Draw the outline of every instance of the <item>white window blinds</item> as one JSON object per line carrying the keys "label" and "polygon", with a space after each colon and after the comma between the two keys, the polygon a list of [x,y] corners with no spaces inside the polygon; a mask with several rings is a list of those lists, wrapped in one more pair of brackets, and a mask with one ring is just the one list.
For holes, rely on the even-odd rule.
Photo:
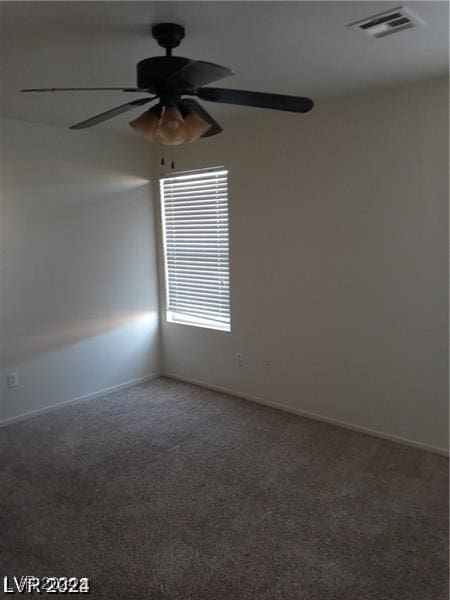
{"label": "white window blinds", "polygon": [[164,177],[160,180],[166,279],[166,304],[168,321],[176,322],[225,330],[230,331],[229,253],[228,190],[227,179],[228,171],[222,168],[216,168]]}

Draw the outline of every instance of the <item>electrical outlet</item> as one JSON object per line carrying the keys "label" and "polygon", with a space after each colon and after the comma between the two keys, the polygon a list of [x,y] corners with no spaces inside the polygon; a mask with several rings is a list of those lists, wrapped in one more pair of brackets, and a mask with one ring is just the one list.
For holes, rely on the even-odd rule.
{"label": "electrical outlet", "polygon": [[272,359],[268,358],[265,358],[263,364],[263,369],[265,373],[270,373],[272,370]]}
{"label": "electrical outlet", "polygon": [[239,352],[237,353],[236,354],[236,358],[237,364],[239,367],[243,367],[244,365],[244,357],[243,353]]}
{"label": "electrical outlet", "polygon": [[18,387],[19,385],[19,380],[18,373],[16,372],[8,372],[7,375],[7,387],[10,388]]}

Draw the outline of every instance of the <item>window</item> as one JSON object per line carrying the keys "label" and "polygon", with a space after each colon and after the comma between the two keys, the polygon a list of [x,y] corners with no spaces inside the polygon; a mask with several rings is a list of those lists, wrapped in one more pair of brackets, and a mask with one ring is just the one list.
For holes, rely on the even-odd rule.
{"label": "window", "polygon": [[160,179],[166,284],[166,305],[168,321],[230,331],[229,252],[228,209],[228,172],[224,167],[176,174]]}

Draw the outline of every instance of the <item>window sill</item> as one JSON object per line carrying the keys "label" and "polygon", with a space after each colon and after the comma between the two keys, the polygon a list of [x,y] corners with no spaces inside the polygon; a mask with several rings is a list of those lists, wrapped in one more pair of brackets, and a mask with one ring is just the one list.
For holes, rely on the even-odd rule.
{"label": "window sill", "polygon": [[209,329],[228,333],[232,331],[230,325],[222,324],[211,322],[194,319],[190,319],[189,317],[174,317],[171,313],[167,313],[166,318],[166,322],[172,324],[181,325],[185,325],[198,328],[205,329]]}

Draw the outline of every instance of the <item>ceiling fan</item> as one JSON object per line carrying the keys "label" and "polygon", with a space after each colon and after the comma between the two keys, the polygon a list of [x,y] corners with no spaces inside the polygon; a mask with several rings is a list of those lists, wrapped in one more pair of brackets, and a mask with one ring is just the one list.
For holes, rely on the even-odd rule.
{"label": "ceiling fan", "polygon": [[213,63],[176,56],[172,56],[172,49],[178,46],[185,35],[185,30],[181,25],[172,23],[161,23],[152,26],[152,34],[160,46],[166,49],[166,55],[144,59],[137,64],[137,87],[51,88],[41,88],[23,89],[22,92],[95,91],[118,90],[125,92],[142,92],[152,95],[131,101],[71,126],[71,130],[91,127],[118,115],[149,103],[158,98],[158,102],[129,124],[149,141],[172,145],[195,141],[200,137],[210,137],[221,132],[222,128],[194,98],[185,98],[185,96],[193,96],[206,101],[303,113],[312,110],[313,102],[310,98],[204,86],[234,74],[232,70]]}

